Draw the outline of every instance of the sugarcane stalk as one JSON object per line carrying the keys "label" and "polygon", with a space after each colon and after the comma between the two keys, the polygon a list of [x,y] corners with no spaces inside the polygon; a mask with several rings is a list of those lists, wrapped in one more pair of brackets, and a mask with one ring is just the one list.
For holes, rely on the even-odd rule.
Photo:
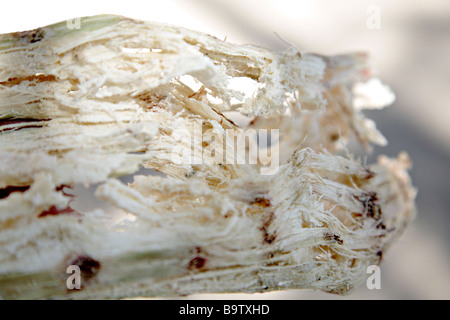
{"label": "sugarcane stalk", "polygon": [[[364,97],[365,106],[356,104],[355,86],[376,85],[390,98],[391,92],[370,76],[366,55],[359,53],[329,57],[297,51],[294,47],[282,53],[250,45],[236,45],[184,28],[114,16],[104,15],[80,18],[80,29],[72,28],[64,22],[30,31],[0,35],[0,297],[6,299],[69,299],[179,296],[197,293],[240,292],[260,292],[291,289],[314,289],[340,294],[351,292],[365,281],[367,266],[380,264],[385,250],[399,237],[415,216],[415,191],[407,174],[411,162],[405,152],[396,159],[381,158],[370,166],[345,153],[350,141],[356,141],[368,151],[371,144],[385,144],[385,139],[361,112],[362,107],[370,107],[370,97]],[[247,133],[275,129],[281,139],[270,146],[271,173],[264,171],[268,164],[260,156],[248,161],[229,151],[236,138],[246,142]],[[95,196],[105,205],[82,212],[74,208],[71,188],[95,186]],[[68,283],[70,265],[80,269],[81,287],[73,290]],[[242,151],[263,149],[258,142],[236,145]],[[252,93],[231,83],[243,80],[251,85]],[[126,185],[119,177],[134,174],[134,181]],[[153,174],[141,175],[140,168],[153,169]],[[179,152],[189,155],[179,158]]]}

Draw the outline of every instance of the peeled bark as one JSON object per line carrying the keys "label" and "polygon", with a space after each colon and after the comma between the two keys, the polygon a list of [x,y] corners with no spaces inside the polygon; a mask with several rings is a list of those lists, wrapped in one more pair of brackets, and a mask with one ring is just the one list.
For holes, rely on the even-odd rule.
{"label": "peeled bark", "polygon": [[[354,140],[369,152],[371,143],[382,144],[386,142],[373,123],[360,112],[362,108],[379,107],[392,101],[392,93],[370,74],[366,55],[359,53],[329,57],[290,50],[277,52],[253,46],[231,44],[201,33],[173,26],[139,21],[117,16],[81,17],[79,29],[73,29],[65,22],[32,31],[0,35],[0,297],[5,299],[44,298],[114,298],[140,296],[174,296],[203,292],[259,292],[275,290],[311,288],[341,294],[349,292],[365,281],[367,266],[381,263],[383,253],[411,222],[415,214],[415,191],[408,176],[409,160],[404,152],[395,160],[381,156],[376,164],[366,165],[349,155],[348,144]],[[253,165],[227,152],[230,136],[248,130],[279,129],[280,141],[269,148],[279,164],[270,174],[264,173],[265,163],[258,157]],[[106,204],[81,212],[73,208],[71,189],[79,186],[95,186],[95,196]],[[80,290],[69,290],[66,285],[69,265],[79,266],[82,277]],[[143,166],[161,174],[134,175],[134,182],[126,185],[118,177],[134,174]],[[178,162],[174,160],[174,151],[193,151],[194,159]],[[203,140],[204,132],[212,133],[216,139]],[[379,89],[374,97],[368,96],[369,88]],[[215,156],[205,152],[214,149]],[[253,147],[263,148],[253,141]]]}

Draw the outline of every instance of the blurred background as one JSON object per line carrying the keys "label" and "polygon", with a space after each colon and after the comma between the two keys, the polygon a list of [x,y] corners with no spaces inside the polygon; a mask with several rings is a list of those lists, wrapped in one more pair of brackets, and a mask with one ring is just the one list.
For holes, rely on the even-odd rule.
{"label": "blurred background", "polygon": [[72,18],[97,14],[112,13],[140,19],[169,23],[208,33],[221,39],[240,44],[249,43],[277,50],[287,50],[287,42],[294,44],[302,51],[332,54],[354,51],[367,51],[378,77],[392,88],[397,98],[395,103],[387,109],[365,112],[376,124],[389,141],[388,147],[376,148],[368,161],[373,162],[380,153],[395,156],[402,150],[407,151],[414,162],[411,174],[414,184],[418,189],[417,201],[418,215],[414,223],[386,255],[381,270],[381,290],[369,290],[364,286],[348,296],[342,297],[311,291],[293,291],[262,294],[196,295],[187,299],[217,298],[222,299],[450,299],[450,194],[448,186],[450,175],[450,2],[446,0],[250,0],[186,0],[68,1],[9,1],[3,4],[0,13],[0,33],[4,33],[27,30]]}

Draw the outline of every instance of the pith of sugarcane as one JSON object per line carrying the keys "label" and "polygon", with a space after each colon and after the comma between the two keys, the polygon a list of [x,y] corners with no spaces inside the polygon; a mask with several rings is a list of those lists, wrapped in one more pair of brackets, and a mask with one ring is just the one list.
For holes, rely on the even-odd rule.
{"label": "pith of sugarcane", "polygon": [[[381,156],[376,164],[367,165],[350,154],[350,145],[355,142],[369,152],[371,144],[384,145],[386,141],[372,122],[361,113],[362,108],[378,108],[392,101],[392,92],[371,75],[366,54],[356,53],[329,57],[291,49],[278,52],[254,46],[231,44],[201,33],[174,26],[135,20],[118,16],[101,15],[81,18],[78,26],[64,22],[30,31],[0,35],[0,297],[6,299],[55,299],[116,298],[143,296],[175,296],[199,293],[261,292],[290,289],[314,289],[340,294],[348,293],[365,281],[367,266],[380,264],[385,251],[401,234],[415,216],[415,192],[407,172],[411,164],[405,152],[396,159]],[[73,189],[81,186],[94,188],[94,195],[104,203],[84,211],[75,208]],[[277,133],[277,140],[265,145],[256,138],[262,132]],[[132,183],[124,183],[119,177],[134,175]],[[152,174],[141,174],[140,168],[152,169]],[[259,156],[262,148],[266,149],[266,158]]]}

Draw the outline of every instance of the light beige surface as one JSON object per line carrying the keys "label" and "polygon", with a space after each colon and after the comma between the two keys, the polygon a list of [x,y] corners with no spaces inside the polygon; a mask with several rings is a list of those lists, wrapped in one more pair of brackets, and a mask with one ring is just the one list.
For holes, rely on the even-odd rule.
{"label": "light beige surface", "polygon": [[[419,187],[418,199],[419,215],[412,229],[403,236],[400,242],[386,258],[386,262],[382,269],[383,278],[382,291],[369,291],[363,288],[347,298],[450,298],[449,285],[449,237],[446,229],[449,224],[448,212],[449,132],[448,120],[449,116],[449,67],[450,3],[444,0],[424,1],[324,1],[259,1],[256,7],[253,1],[234,1],[177,1],[151,2],[144,9],[137,1],[119,2],[108,2],[107,11],[133,17],[179,24],[221,37],[227,36],[229,41],[258,44],[266,46],[285,48],[284,44],[274,35],[273,30],[300,48],[314,49],[318,52],[331,53],[346,51],[350,49],[363,49],[370,52],[382,78],[393,87],[397,95],[397,101],[390,111],[383,111],[385,116],[375,116],[379,127],[390,141],[390,146],[385,149],[376,149],[380,153],[388,153],[403,147],[411,154],[414,165],[412,173],[414,183]],[[19,8],[23,3],[7,3],[12,9],[1,11],[1,32],[29,29],[67,18],[105,12],[105,4],[100,2],[78,1],[69,8],[53,6],[51,10],[46,10],[48,1],[27,3],[29,9],[25,15]],[[373,3],[381,7],[381,30],[368,30],[366,26],[367,7]],[[336,298],[329,295],[299,292],[269,294],[269,298]]]}

